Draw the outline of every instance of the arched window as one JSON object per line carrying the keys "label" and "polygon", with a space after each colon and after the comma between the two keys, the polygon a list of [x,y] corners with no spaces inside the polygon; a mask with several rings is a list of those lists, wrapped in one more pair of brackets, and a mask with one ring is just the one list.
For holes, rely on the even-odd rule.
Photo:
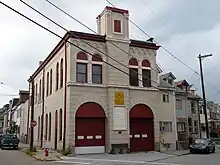
{"label": "arched window", "polygon": [[63,59],[62,57],[60,64],[60,88],[64,87],[63,86]]}
{"label": "arched window", "polygon": [[143,87],[151,87],[151,65],[149,61],[150,60],[143,60],[142,63],[142,77]]}
{"label": "arched window", "polygon": [[87,83],[87,70],[88,60],[87,55],[83,52],[81,52],[77,54],[77,58],[76,73],[76,82]]}
{"label": "arched window", "polygon": [[63,140],[62,139],[62,109],[60,109],[59,120],[59,141]]}
{"label": "arched window", "polygon": [[59,84],[59,63],[57,61],[56,70],[56,90],[58,90]]}
{"label": "arched window", "polygon": [[49,94],[49,72],[47,72],[47,87],[46,96],[50,95]]}
{"label": "arched window", "polygon": [[38,141],[40,138],[40,129],[41,131],[40,124],[41,126],[40,121],[40,116],[38,116]]}
{"label": "arched window", "polygon": [[49,114],[49,135],[48,140],[51,140],[51,111]]}
{"label": "arched window", "polygon": [[46,126],[45,131],[45,140],[47,140],[48,136],[48,114],[46,114],[45,123],[45,128]]}
{"label": "arched window", "polygon": [[134,58],[133,58],[129,60],[129,81],[131,86],[139,86],[138,75],[138,61]]}
{"label": "arched window", "polygon": [[52,93],[52,68],[50,71],[50,96]]}
{"label": "arched window", "polygon": [[102,62],[103,64],[102,60],[102,57],[100,55],[96,54],[94,54],[92,58],[92,83],[98,84],[102,84]]}
{"label": "arched window", "polygon": [[42,98],[42,80],[40,78],[39,89],[39,102]]}

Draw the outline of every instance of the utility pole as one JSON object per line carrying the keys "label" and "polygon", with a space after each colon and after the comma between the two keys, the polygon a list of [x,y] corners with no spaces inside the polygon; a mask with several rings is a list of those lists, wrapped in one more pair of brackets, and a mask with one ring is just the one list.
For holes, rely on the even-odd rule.
{"label": "utility pole", "polygon": [[203,103],[203,108],[205,117],[206,133],[207,138],[209,138],[209,126],[207,114],[206,103],[205,89],[204,84],[203,70],[202,65],[202,59],[204,59],[204,58],[212,56],[212,54],[204,55],[202,57],[200,53],[198,57],[199,61],[200,68],[201,82],[202,89]]}
{"label": "utility pole", "polygon": [[31,131],[29,132],[31,133],[30,140],[30,150],[34,149],[33,148],[34,134],[34,128],[31,124],[31,123],[34,119],[34,78],[33,80],[31,76],[31,114],[30,127]]}

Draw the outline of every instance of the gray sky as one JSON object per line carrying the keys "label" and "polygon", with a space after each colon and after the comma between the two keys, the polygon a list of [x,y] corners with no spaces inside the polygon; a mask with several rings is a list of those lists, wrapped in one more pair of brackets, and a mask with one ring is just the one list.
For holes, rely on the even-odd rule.
{"label": "gray sky", "polygon": [[[213,53],[213,57],[204,60],[204,71],[206,83],[206,88],[207,98],[211,100],[218,101],[220,96],[220,87],[218,82],[220,73],[219,67],[220,56],[217,55],[220,53],[219,45],[220,41],[220,11],[219,9],[220,1],[214,0],[208,1],[202,0],[186,0],[184,1],[170,0],[165,1],[161,0],[110,0],[116,7],[128,9],[130,13],[130,19],[140,26],[146,32],[152,36],[162,45],[195,70],[199,72],[197,56],[200,53],[204,54],[209,53]],[[50,52],[59,40],[58,38],[49,33],[6,8],[0,5],[0,74],[0,81],[6,84],[0,86],[0,106],[8,102],[13,97],[7,97],[2,95],[17,95],[19,89],[28,89],[28,85],[27,80],[37,67],[39,61],[45,59]],[[109,4],[104,0],[53,0],[53,2],[96,31],[96,16],[102,12],[105,6]],[[186,79],[199,90],[200,88],[200,82],[199,77],[183,65],[162,49],[159,50],[157,58],[160,65],[165,72],[172,71],[177,78],[177,80]],[[78,31],[89,32],[89,30],[63,14],[51,6],[44,0],[25,0],[30,4],[63,25],[66,29]],[[51,29],[55,32],[63,36],[65,32],[40,16],[24,5],[18,0],[2,0],[7,4]],[[136,39],[145,40],[149,38],[130,23],[130,35]]]}

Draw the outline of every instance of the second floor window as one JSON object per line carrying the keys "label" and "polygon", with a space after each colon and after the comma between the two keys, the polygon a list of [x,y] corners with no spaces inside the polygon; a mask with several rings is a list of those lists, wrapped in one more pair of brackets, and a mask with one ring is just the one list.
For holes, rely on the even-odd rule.
{"label": "second floor window", "polygon": [[196,114],[196,107],[194,102],[191,102],[191,112],[192,114]]}
{"label": "second floor window", "polygon": [[133,58],[129,60],[129,82],[131,86],[139,86],[138,75],[138,63],[136,59]]}
{"label": "second floor window", "polygon": [[176,99],[176,109],[182,109],[182,100],[180,99]]}
{"label": "second floor window", "polygon": [[60,64],[60,88],[64,87],[63,86],[63,69],[64,71],[63,66],[63,59],[62,57]]}
{"label": "second floor window", "polygon": [[142,75],[143,87],[151,87],[151,66],[149,61],[147,60],[143,60],[142,63]]}
{"label": "second floor window", "polygon": [[85,83],[87,83],[87,70],[88,60],[87,55],[83,52],[81,52],[77,54],[77,58],[76,61],[77,59],[76,68],[76,82]]}
{"label": "second floor window", "polygon": [[163,102],[168,103],[169,103],[169,95],[167,94],[163,94]]}
{"label": "second floor window", "polygon": [[56,70],[56,90],[58,90],[59,84],[59,63],[57,61]]}
{"label": "second floor window", "polygon": [[76,67],[77,71],[76,80],[77,82],[81,82],[86,83],[87,81],[87,64],[85,63],[77,63],[77,69]]}
{"label": "second floor window", "polygon": [[50,96],[52,93],[52,68],[50,71]]}
{"label": "second floor window", "polygon": [[102,57],[100,55],[96,54],[94,54],[92,58],[92,83],[98,84],[102,84]]}
{"label": "second floor window", "polygon": [[46,96],[50,95],[49,94],[49,72],[47,72],[47,85]]}

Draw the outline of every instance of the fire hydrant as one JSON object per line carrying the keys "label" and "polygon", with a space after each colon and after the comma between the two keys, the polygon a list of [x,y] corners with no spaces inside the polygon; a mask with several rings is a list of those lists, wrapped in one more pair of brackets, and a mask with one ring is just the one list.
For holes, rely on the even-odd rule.
{"label": "fire hydrant", "polygon": [[49,156],[49,148],[45,148],[44,150],[44,154],[46,157]]}

